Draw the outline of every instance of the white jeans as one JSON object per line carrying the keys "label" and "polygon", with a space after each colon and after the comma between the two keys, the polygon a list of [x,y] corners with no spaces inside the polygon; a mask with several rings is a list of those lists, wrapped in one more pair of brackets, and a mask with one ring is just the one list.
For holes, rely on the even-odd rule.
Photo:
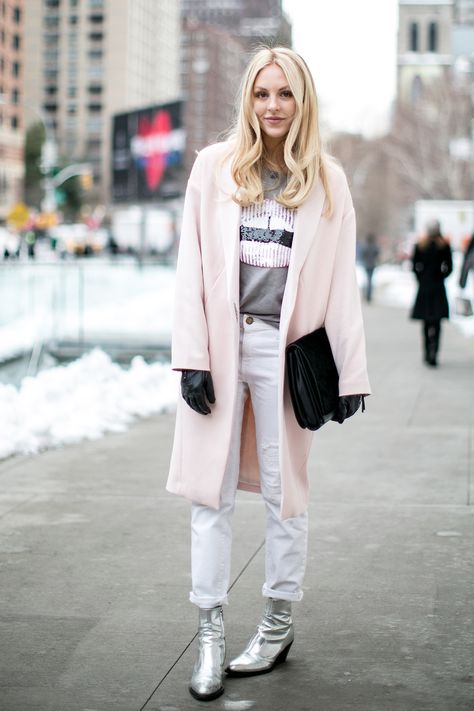
{"label": "white jeans", "polygon": [[306,565],[308,520],[307,513],[285,520],[280,519],[281,484],[279,466],[278,421],[278,350],[279,334],[278,329],[262,321],[243,316],[240,337],[239,378],[230,449],[221,492],[221,503],[219,511],[193,502],[191,515],[192,531],[192,589],[189,600],[203,609],[226,603],[230,579],[232,533],[231,522],[239,473],[241,427],[245,400],[250,393],[255,418],[258,457],[262,495],[265,503],[266,519],[265,581],[262,591],[263,596],[292,601],[300,601],[303,595],[301,588]]}

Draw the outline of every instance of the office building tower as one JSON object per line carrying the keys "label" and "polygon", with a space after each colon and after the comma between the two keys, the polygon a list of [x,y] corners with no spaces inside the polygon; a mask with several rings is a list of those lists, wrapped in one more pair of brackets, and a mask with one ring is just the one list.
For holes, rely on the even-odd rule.
{"label": "office building tower", "polygon": [[[29,103],[41,107],[54,131],[60,156],[67,162],[87,162],[93,165],[96,198],[107,202],[110,196],[110,164],[111,126],[113,114],[179,98],[179,4],[171,0],[28,0],[25,20],[27,37],[25,90]],[[34,113],[27,110],[27,123],[35,122]]]}
{"label": "office building tower", "polygon": [[181,84],[186,105],[185,114],[185,124],[187,136],[186,157],[186,170],[190,169],[197,150],[221,137],[232,122],[236,97],[241,77],[251,51],[261,44],[273,46],[280,45],[291,46],[291,25],[282,11],[281,0],[223,0],[217,3],[210,0],[181,0],[182,39],[181,44]]}

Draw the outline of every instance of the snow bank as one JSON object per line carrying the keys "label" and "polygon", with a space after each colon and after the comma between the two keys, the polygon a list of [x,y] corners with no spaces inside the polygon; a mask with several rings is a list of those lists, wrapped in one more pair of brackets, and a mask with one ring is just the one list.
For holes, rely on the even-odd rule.
{"label": "snow bank", "polygon": [[179,376],[166,364],[146,364],[142,357],[134,357],[129,370],[125,370],[112,362],[108,355],[99,349],[95,349],[78,360],[66,366],[55,367],[41,372],[34,378],[26,377],[19,389],[9,385],[0,385],[0,459],[16,454],[33,454],[45,449],[78,442],[84,439],[96,440],[108,432],[123,432],[137,418],[174,410],[178,391]]}

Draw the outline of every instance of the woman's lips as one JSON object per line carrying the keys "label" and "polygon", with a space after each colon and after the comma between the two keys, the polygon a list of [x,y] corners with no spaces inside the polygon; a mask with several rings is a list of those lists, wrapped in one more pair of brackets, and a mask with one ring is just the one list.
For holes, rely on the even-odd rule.
{"label": "woman's lips", "polygon": [[265,120],[270,123],[279,123],[284,120],[283,119],[282,117],[265,117]]}

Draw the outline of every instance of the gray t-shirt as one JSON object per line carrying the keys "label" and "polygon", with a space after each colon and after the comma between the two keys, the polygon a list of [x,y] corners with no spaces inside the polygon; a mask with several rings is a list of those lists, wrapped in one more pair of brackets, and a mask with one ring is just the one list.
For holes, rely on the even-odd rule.
{"label": "gray t-shirt", "polygon": [[293,237],[295,210],[286,208],[275,201],[275,197],[282,191],[287,181],[286,175],[264,170],[263,174],[264,202],[241,208],[240,243],[240,313],[250,314],[278,328],[280,319],[281,307],[286,281]]}

